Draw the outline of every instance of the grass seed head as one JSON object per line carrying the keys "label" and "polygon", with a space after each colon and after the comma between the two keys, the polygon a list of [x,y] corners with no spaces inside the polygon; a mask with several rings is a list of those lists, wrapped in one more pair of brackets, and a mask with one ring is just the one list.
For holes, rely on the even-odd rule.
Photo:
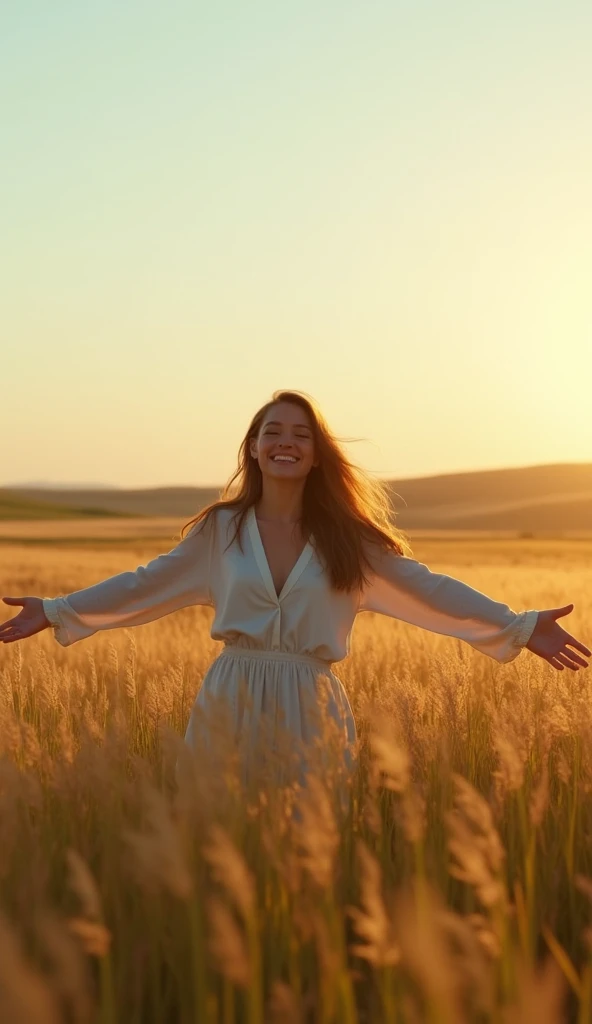
{"label": "grass seed head", "polygon": [[92,921],[102,921],[102,911],[100,894],[93,876],[85,861],[76,850],[70,848],[65,852],[69,871],[69,884],[78,897],[82,906],[85,917]]}
{"label": "grass seed head", "polygon": [[220,825],[213,823],[210,828],[208,841],[204,844],[203,851],[204,858],[212,870],[214,877],[225,889],[245,922],[252,916],[255,908],[256,893],[254,880],[242,855],[237,849],[224,829]]}
{"label": "grass seed head", "polygon": [[176,898],[182,900],[188,899],[193,892],[194,885],[182,845],[181,834],[173,819],[171,809],[163,794],[144,782],[144,800],[146,808],[146,821],[148,828],[143,832],[128,830],[124,831],[124,838],[133,857],[141,881],[151,890],[163,888]]}
{"label": "grass seed head", "polygon": [[400,949],[394,938],[392,922],[386,910],[381,888],[382,874],[379,863],[362,840],[358,840],[356,846],[360,869],[360,897],[361,909],[354,906],[346,908],[352,920],[355,932],[361,942],[350,946],[350,952],[377,967],[393,965],[400,961]]}
{"label": "grass seed head", "polygon": [[207,898],[206,907],[209,925],[208,948],[217,970],[232,983],[242,988],[247,988],[251,979],[251,971],[244,936],[231,911],[218,897],[211,896]]}

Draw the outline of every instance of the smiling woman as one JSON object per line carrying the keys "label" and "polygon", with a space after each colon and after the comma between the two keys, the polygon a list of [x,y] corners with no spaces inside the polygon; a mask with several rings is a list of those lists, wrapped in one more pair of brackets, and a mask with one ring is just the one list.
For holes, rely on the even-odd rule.
{"label": "smiling woman", "polygon": [[187,534],[175,548],[131,572],[122,573],[82,590],[56,598],[4,598],[7,604],[22,605],[23,611],[0,628],[0,637],[6,644],[24,638],[52,625],[58,642],[66,647],[100,630],[139,625],[189,605],[202,604],[215,608],[211,636],[225,647],[209,668],[195,702],[186,733],[187,744],[216,754],[209,724],[211,704],[225,707],[241,759],[244,783],[259,771],[264,735],[271,738],[274,755],[286,754],[294,776],[304,785],[320,728],[321,690],[340,737],[344,785],[340,792],[344,810],[356,760],[357,730],[346,692],[332,665],[349,654],[351,632],[357,613],[372,610],[431,631],[457,638],[499,662],[511,662],[526,647],[558,669],[587,667],[588,648],[561,628],[556,620],[573,608],[516,611],[452,577],[435,573],[412,557],[405,537],[394,527],[386,489],[350,463],[313,400],[297,391],[280,391],[254,415],[240,446],[238,468],[220,497],[184,526]]}

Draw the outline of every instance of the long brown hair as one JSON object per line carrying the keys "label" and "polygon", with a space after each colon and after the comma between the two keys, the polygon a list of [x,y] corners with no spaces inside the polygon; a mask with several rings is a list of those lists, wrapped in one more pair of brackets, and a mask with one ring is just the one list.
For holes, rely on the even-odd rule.
{"label": "long brown hair", "polygon": [[237,469],[226,484],[219,499],[206,506],[195,517],[185,524],[181,533],[205,520],[219,508],[235,508],[236,531],[228,546],[238,537],[242,552],[241,530],[248,511],[262,495],[262,473],[257,460],[250,455],[250,439],[257,437],[268,410],[277,403],[284,401],[298,405],[308,413],[312,426],[316,454],[320,464],[311,468],[304,486],[301,531],[305,541],[313,534],[315,550],[324,561],[333,588],[337,590],[360,588],[368,582],[363,569],[372,570],[365,548],[365,541],[400,555],[411,555],[411,548],[405,534],[393,525],[394,516],[386,486],[352,463],[347,457],[338,439],[331,431],[315,400],[304,392],[280,389],[255,413],[240,446]]}

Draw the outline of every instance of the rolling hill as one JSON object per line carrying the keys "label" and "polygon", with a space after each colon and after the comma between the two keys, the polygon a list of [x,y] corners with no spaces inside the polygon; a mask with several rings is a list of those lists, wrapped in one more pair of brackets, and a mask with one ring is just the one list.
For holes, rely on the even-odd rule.
{"label": "rolling hill", "polygon": [[59,503],[54,497],[57,492],[42,492],[49,495],[51,501],[34,499],[17,491],[0,489],[0,520],[42,520],[91,518],[118,517],[128,517],[128,513],[123,513],[98,507],[89,507],[87,503],[69,506]]}
{"label": "rolling hill", "polygon": [[[392,481],[388,483],[398,526],[403,530],[431,529],[547,531],[592,531],[592,463],[548,465],[441,475]],[[192,517],[203,506],[219,497],[220,488],[165,487],[148,489],[48,489],[44,488],[0,489],[0,519],[44,518],[70,518],[99,515]]]}

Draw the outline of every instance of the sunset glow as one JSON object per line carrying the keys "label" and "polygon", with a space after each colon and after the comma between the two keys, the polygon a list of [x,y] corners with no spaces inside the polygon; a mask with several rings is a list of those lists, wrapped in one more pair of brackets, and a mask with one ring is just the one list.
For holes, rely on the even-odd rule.
{"label": "sunset glow", "polygon": [[545,463],[592,461],[591,137],[590,133],[592,8],[578,2],[543,8],[525,0],[511,5],[363,4],[314,3],[204,6],[183,2],[73,5],[27,0],[3,15],[5,46],[0,74],[4,95],[10,98],[0,176],[4,198],[3,247],[2,437],[19,440],[3,447],[0,484],[38,480],[92,482],[131,486],[223,483],[234,469],[239,442],[255,409],[281,387],[302,389],[315,397],[338,436],[365,438],[347,447],[354,460],[381,476],[395,477]]}

